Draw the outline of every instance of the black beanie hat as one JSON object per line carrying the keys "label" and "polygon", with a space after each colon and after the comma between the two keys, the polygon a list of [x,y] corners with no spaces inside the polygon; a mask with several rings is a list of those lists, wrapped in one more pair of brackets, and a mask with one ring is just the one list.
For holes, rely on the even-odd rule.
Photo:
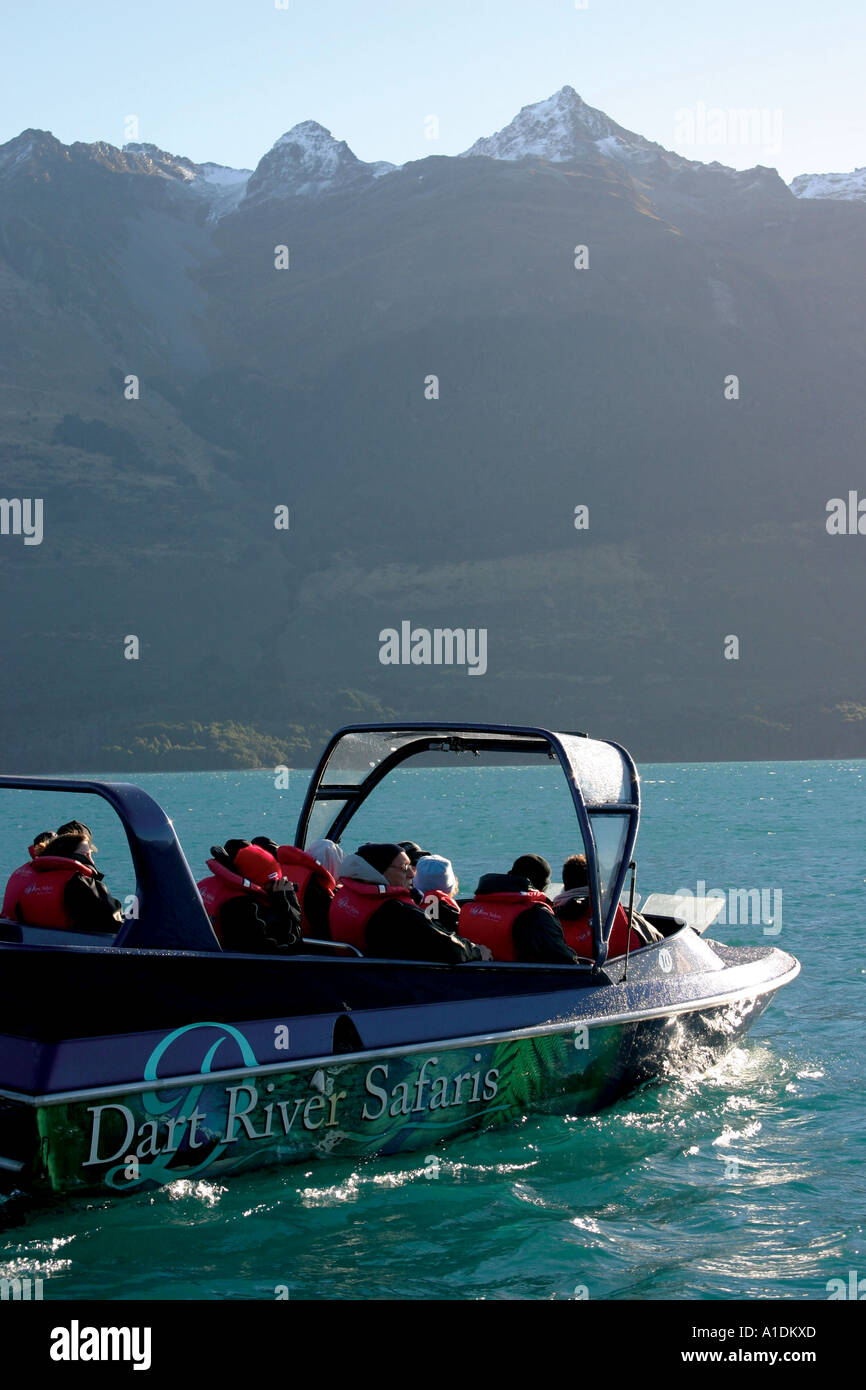
{"label": "black beanie hat", "polygon": [[72,820],[58,827],[56,836],[77,834],[81,838],[92,840],[92,835],[90,830],[84,823],[77,820]]}
{"label": "black beanie hat", "polygon": [[265,836],[258,836],[253,838],[252,845],[266,850],[276,858],[279,847],[273,839]]}
{"label": "black beanie hat", "polygon": [[414,868],[422,857],[429,857],[429,852],[423,850],[416,842],[407,841],[405,842],[399,842],[399,847],[405,851],[412,865]]}
{"label": "black beanie hat", "polygon": [[243,839],[230,839],[225,842],[225,851],[228,858],[233,861],[241,849],[249,847],[250,841]]}
{"label": "black beanie hat", "polygon": [[516,859],[510,871],[514,875],[518,875],[527,879],[537,891],[543,892],[549,884],[551,876],[550,864],[540,855],[529,853],[521,856]]}
{"label": "black beanie hat", "polygon": [[401,846],[396,843],[366,843],[357,849],[356,853],[381,874],[383,875],[395,858],[404,852]]}

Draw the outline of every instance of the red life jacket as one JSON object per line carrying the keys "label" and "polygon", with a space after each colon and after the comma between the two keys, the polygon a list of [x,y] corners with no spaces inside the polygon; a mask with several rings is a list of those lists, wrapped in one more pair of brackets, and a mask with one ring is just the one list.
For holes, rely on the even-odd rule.
{"label": "red life jacket", "polygon": [[312,880],[317,881],[329,898],[333,898],[336,887],[336,883],[329,871],[307,852],[290,845],[283,845],[278,848],[276,856],[281,865],[285,866],[288,871],[286,877],[296,884],[302,919],[302,931],[304,936],[309,935],[308,929],[310,925],[305,910],[305,900],[307,888]]}
{"label": "red life jacket", "polygon": [[409,890],[403,888],[353,879],[346,879],[338,886],[330,906],[329,921],[332,940],[350,944],[363,952],[366,947],[366,932],[370,919],[386,901],[400,901],[416,907]]}
{"label": "red life jacket", "polygon": [[14,871],[6,887],[2,910],[2,915],[27,925],[71,929],[76,925],[65,907],[64,894],[67,884],[77,875],[87,878],[94,877],[96,869],[72,858],[42,854]]}
{"label": "red life jacket", "polygon": [[267,896],[265,890],[226,867],[215,859],[207,860],[207,866],[212,870],[212,876],[201,880],[197,885],[218,939],[222,944],[221,911],[223,906],[233,899],[246,896],[259,897],[264,900]]}
{"label": "red life jacket", "polygon": [[461,932],[474,942],[489,947],[495,960],[516,961],[517,957],[513,936],[513,926],[518,917],[530,907],[540,905],[555,916],[545,895],[535,889],[524,892],[504,892],[478,895],[461,910]]}
{"label": "red life jacket", "polygon": [[[570,920],[559,919],[567,945],[579,955],[590,960],[594,959],[593,941],[590,926],[590,903],[580,917]],[[623,906],[618,904],[608,944],[608,959],[626,954],[628,936],[628,918]],[[640,949],[644,944],[632,928],[629,948],[630,952]]]}

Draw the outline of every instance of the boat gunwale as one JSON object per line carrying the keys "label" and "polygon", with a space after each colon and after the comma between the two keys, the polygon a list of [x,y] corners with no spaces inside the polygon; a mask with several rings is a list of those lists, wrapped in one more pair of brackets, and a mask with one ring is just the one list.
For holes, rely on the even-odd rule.
{"label": "boat gunwale", "polygon": [[342,1067],[357,1062],[375,1063],[377,1059],[407,1056],[439,1048],[446,1050],[465,1047],[486,1046],[533,1037],[547,1037],[573,1031],[577,1028],[598,1028],[698,1012],[734,1002],[739,998],[757,998],[786,986],[800,974],[801,964],[796,958],[788,956],[794,964],[785,973],[754,985],[741,985],[724,993],[691,1000],[610,1014],[585,1017],[539,1026],[448,1038],[359,1052],[321,1055],[317,1057],[260,1064],[216,1072],[189,1074],[146,1081],[114,1084],[104,1087],[37,1095],[0,1088],[0,1099],[35,1107],[74,1103],[81,1100],[161,1091],[187,1085],[211,1084],[281,1073],[287,1074],[338,1065]]}

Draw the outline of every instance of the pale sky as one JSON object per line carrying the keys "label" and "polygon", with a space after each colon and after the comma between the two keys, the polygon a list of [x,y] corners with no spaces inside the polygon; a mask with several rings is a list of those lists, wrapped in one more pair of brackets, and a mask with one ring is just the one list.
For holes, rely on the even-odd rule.
{"label": "pale sky", "polygon": [[[801,172],[846,171],[866,164],[866,5],[853,0],[587,0],[485,0],[286,0],[210,0],[75,0],[5,1],[0,22],[0,143],[30,126],[50,130],[63,142],[100,140],[124,144],[127,117],[138,117],[138,138],[194,160],[253,167],[278,136],[303,119],[316,119],[363,159],[400,163],[434,154],[453,155],[506,124],[520,109],[568,84],[620,124],[685,155],[744,168],[760,163],[777,167],[786,180]],[[438,139],[424,137],[430,115],[438,118]],[[760,112],[745,124],[720,112]]]}

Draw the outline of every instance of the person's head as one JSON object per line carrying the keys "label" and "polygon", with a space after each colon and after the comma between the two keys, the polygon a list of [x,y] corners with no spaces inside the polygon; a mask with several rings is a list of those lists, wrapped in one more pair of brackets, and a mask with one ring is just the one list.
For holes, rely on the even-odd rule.
{"label": "person's head", "polygon": [[93,848],[89,840],[77,833],[69,833],[63,834],[59,833],[44,845],[42,852],[45,856],[69,858],[74,857],[90,860]]}
{"label": "person's head", "polygon": [[445,893],[451,896],[457,891],[458,885],[451,862],[446,858],[426,853],[419,861],[414,871],[414,885],[419,892],[423,894],[436,891]]}
{"label": "person's head", "polygon": [[55,838],[55,831],[44,831],[35,836],[33,841],[29,848],[31,858],[34,858],[41,854],[46,844]]}
{"label": "person's head", "polygon": [[538,891],[543,893],[549,885],[551,875],[550,864],[540,855],[530,853],[517,857],[510,871],[511,874],[528,879],[532,887]]}
{"label": "person's head", "polygon": [[404,842],[399,842],[399,847],[405,851],[412,867],[415,868],[421,859],[428,856],[428,852],[423,850],[417,843],[409,841]]}
{"label": "person's head", "polygon": [[395,887],[408,888],[412,886],[414,874],[410,860],[404,849],[398,843],[368,843],[359,847],[356,854],[362,858],[373,868],[378,871],[389,885]]}
{"label": "person's head", "polygon": [[87,844],[87,854],[91,855],[98,852],[97,848],[93,842],[91,830],[84,823],[77,820],[72,820],[59,826],[56,833],[58,837],[74,835]]}
{"label": "person's head", "polygon": [[275,858],[278,856],[278,845],[272,838],[264,836],[257,836],[252,839],[252,845],[263,849]]}
{"label": "person's head", "polygon": [[588,886],[588,876],[585,854],[576,854],[569,857],[562,866],[562,881],[564,890],[569,891]]}

